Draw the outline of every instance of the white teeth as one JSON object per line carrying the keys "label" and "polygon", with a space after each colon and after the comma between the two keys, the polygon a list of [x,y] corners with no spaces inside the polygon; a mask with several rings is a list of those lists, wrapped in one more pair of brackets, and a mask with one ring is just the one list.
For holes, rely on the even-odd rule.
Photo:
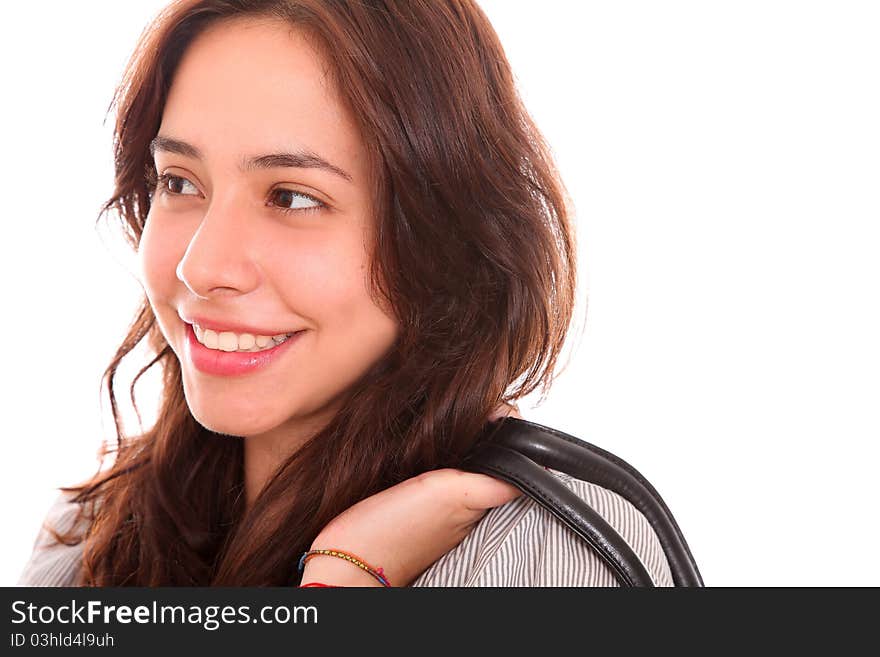
{"label": "white teeth", "polygon": [[211,330],[205,330],[203,334],[203,344],[207,347],[213,349],[218,349],[218,335],[215,331]]}
{"label": "white teeth", "polygon": [[221,332],[218,336],[218,345],[221,350],[229,352],[230,351],[236,351],[238,348],[238,337],[233,332]]}
{"label": "white teeth", "polygon": [[220,350],[228,352],[257,352],[276,346],[290,337],[293,333],[270,336],[246,334],[239,335],[232,332],[226,331],[219,333],[210,329],[203,329],[197,325],[193,324],[194,332],[198,341],[205,346],[211,349]]}

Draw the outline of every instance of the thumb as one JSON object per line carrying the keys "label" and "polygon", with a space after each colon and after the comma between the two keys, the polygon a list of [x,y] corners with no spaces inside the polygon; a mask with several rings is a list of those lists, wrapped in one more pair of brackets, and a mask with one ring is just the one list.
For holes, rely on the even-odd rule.
{"label": "thumb", "polygon": [[499,506],[518,498],[523,494],[519,488],[509,483],[485,474],[471,473],[465,473],[468,479],[464,487],[463,495],[465,505],[472,510],[478,510],[491,508]]}
{"label": "thumb", "polygon": [[491,411],[488,417],[488,421],[493,422],[505,416],[511,416],[516,418],[523,419],[522,415],[520,413],[518,405],[513,404],[501,403]]}

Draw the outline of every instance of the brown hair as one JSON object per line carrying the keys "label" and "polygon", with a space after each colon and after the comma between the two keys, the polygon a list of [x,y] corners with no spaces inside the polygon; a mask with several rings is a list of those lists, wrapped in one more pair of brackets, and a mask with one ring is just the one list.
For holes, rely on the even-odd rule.
{"label": "brown hair", "polygon": [[[179,585],[272,586],[298,584],[297,558],[331,519],[360,500],[419,473],[441,467],[455,467],[475,444],[489,412],[500,402],[518,399],[540,385],[546,394],[572,318],[576,277],[574,237],[569,218],[570,202],[547,145],[524,108],[499,39],[475,0],[180,0],[169,5],[143,33],[110,106],[118,109],[115,133],[115,191],[100,213],[117,212],[127,242],[137,250],[150,206],[155,176],[148,143],[156,135],[173,73],[187,45],[210,24],[238,17],[278,19],[300,28],[326,58],[328,72],[354,116],[370,158],[377,228],[370,269],[375,293],[385,299],[401,325],[398,343],[351,388],[348,402],[331,421],[280,466],[249,509],[243,501],[243,440],[218,435],[198,424],[189,411],[183,391],[180,363],[160,332],[147,297],[103,376],[112,406],[118,441],[102,449],[102,460],[114,453],[114,464],[83,485],[66,487],[90,515],[81,576],[83,585]],[[120,363],[144,338],[155,356],[131,382],[130,395],[136,410],[135,384],[150,367],[161,364],[164,387],[156,423],[146,432],[127,437],[120,423],[114,384]],[[70,543],[77,537],[55,536]]]}

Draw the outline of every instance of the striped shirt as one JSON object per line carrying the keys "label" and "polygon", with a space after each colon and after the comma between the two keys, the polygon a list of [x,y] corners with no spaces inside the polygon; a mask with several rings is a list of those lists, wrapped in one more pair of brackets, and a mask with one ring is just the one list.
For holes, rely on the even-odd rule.
{"label": "striped shirt", "polygon": [[[588,544],[548,511],[524,494],[512,501],[489,510],[464,539],[412,582],[413,587],[568,587],[619,586],[612,571]],[[616,493],[592,483],[576,479],[564,473],[550,469],[571,490],[598,512],[628,543],[643,563],[657,586],[674,586],[667,559],[657,536],[647,520],[631,503]],[[36,538],[32,554],[19,579],[18,586],[76,586],[81,567],[83,544],[71,546],[55,544],[44,526]],[[73,494],[61,493],[49,510],[43,522],[63,532],[71,529],[76,519],[77,505],[69,500]]]}

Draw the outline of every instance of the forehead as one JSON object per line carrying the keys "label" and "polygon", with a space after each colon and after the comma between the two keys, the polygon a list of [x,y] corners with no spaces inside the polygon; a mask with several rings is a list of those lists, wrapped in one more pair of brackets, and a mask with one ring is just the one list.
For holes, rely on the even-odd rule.
{"label": "forehead", "polygon": [[233,19],[212,25],[189,45],[175,73],[163,113],[160,132],[195,144],[208,155],[239,157],[248,152],[269,152],[283,148],[308,148],[330,159],[343,160],[353,170],[363,165],[363,152],[360,137],[348,110],[325,72],[325,61],[300,30],[279,21],[264,19]]}

